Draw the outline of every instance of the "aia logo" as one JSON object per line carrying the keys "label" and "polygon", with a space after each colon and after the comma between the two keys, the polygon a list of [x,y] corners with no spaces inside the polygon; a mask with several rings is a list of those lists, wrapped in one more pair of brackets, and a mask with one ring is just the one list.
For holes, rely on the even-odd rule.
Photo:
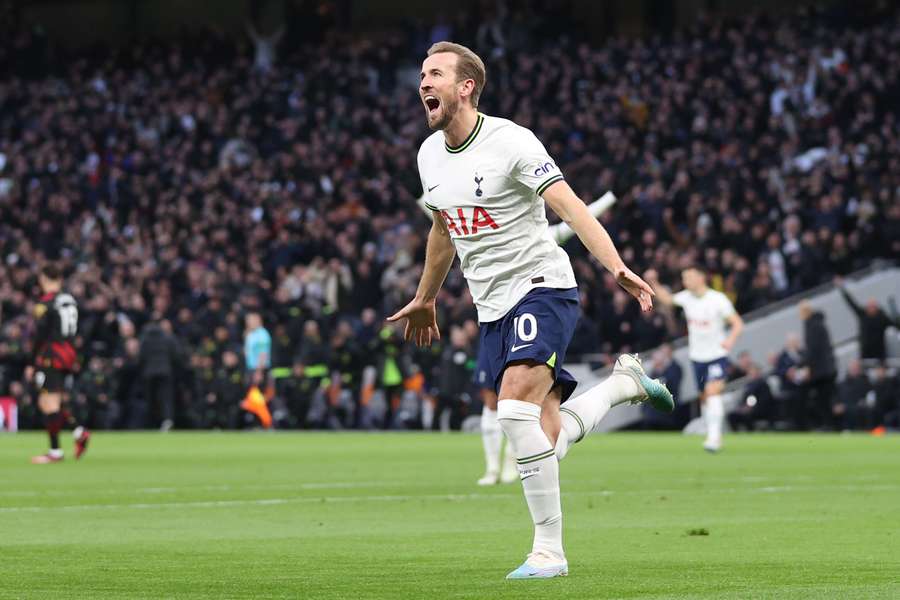
{"label": "aia logo", "polygon": [[534,176],[539,177],[545,175],[549,173],[557,168],[555,164],[551,160],[543,164],[538,166],[534,171]]}
{"label": "aia logo", "polygon": [[495,231],[499,226],[485,209],[481,207],[468,207],[464,208],[460,207],[455,209],[456,214],[454,219],[447,210],[442,210],[441,214],[449,230],[453,237],[460,237],[477,234],[480,229],[490,228]]}
{"label": "aia logo", "polygon": [[480,186],[480,185],[484,178],[478,176],[477,171],[474,178],[477,187],[475,191],[475,195],[480,198],[483,194],[483,192]]}

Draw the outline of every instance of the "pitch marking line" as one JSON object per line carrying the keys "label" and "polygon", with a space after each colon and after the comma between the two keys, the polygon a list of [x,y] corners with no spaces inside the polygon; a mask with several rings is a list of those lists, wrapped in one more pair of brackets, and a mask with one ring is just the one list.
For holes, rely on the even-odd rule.
{"label": "pitch marking line", "polygon": [[[239,506],[273,506],[291,504],[361,503],[368,502],[403,502],[420,500],[455,501],[513,499],[521,498],[521,494],[508,494],[504,493],[490,494],[473,493],[467,494],[387,495],[302,497],[296,498],[278,498],[243,500],[223,500],[176,502],[66,505],[62,506],[24,506],[0,508],[0,514],[13,513],[72,512],[100,510],[188,508],[223,508]],[[704,493],[779,493],[826,490],[855,491],[892,491],[898,489],[900,485],[884,485],[866,486],[840,485],[838,486],[770,486],[755,488],[735,488],[702,490],[680,489],[628,491],[615,492],[607,490],[593,492],[574,492],[564,493],[563,497],[609,496],[620,495],[644,495],[648,496],[700,491]]]}

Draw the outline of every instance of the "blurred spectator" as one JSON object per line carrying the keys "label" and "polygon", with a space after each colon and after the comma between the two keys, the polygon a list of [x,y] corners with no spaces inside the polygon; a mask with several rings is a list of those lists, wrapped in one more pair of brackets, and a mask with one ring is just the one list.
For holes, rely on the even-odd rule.
{"label": "blurred spectator", "polygon": [[276,47],[284,35],[285,29],[283,26],[267,35],[260,34],[252,23],[247,23],[247,33],[253,41],[255,49],[254,62],[255,69],[262,73],[267,73],[272,70],[275,62],[276,54]]}
{"label": "blurred spectator", "polygon": [[874,426],[875,417],[867,405],[867,399],[872,386],[863,371],[860,359],[852,359],[848,365],[846,376],[839,386],[837,399],[833,407],[834,420],[839,430],[851,430],[859,426],[867,429]]}
{"label": "blurred spectator", "polygon": [[450,344],[444,349],[440,362],[440,375],[437,388],[436,403],[432,428],[444,430],[459,429],[464,414],[471,403],[472,375],[475,369],[476,354],[472,347],[472,343],[461,326],[452,326],[449,333]]}
{"label": "blurred spectator", "polygon": [[215,371],[214,377],[206,399],[205,413],[203,427],[233,428],[237,427],[240,412],[239,405],[245,395],[244,375],[239,356],[234,350],[228,349],[223,352],[221,364]]}
{"label": "blurred spectator", "polygon": [[332,410],[339,424],[344,427],[351,427],[355,425],[358,408],[358,400],[360,396],[361,375],[365,360],[362,349],[354,338],[352,326],[346,321],[341,321],[335,331],[332,338],[329,359],[329,368],[332,374],[332,388],[330,393]]}
{"label": "blurred spectator", "polygon": [[869,298],[864,307],[859,305],[843,284],[843,280],[837,280],[837,286],[841,294],[857,317],[859,325],[861,355],[862,359],[869,359],[884,361],[886,356],[885,333],[889,327],[900,328],[900,318],[896,315],[891,319],[879,306],[875,298]]}
{"label": "blurred spectator", "polygon": [[110,376],[105,359],[95,355],[90,361],[87,368],[78,375],[72,394],[73,400],[71,409],[76,413],[76,420],[94,429],[113,429],[120,417],[120,407],[115,397],[114,382]]}
{"label": "blurred spectator", "polygon": [[[327,426],[333,429],[339,428],[339,424],[333,412],[333,407],[326,390],[329,374],[329,349],[322,338],[318,322],[309,319],[304,325],[297,358],[302,368],[302,381],[301,385],[302,405],[311,408],[306,417],[307,424],[314,427],[322,427]],[[301,415],[295,415],[297,419],[301,419]]]}
{"label": "blurred spectator", "polygon": [[126,416],[124,425],[129,429],[141,429],[146,427],[147,411],[146,401],[144,401],[141,371],[140,340],[134,337],[130,337],[125,340],[121,355],[114,358],[115,371],[114,376],[116,383],[116,397],[120,406],[124,407]]}
{"label": "blurred spectator", "polygon": [[164,328],[160,321],[151,321],[143,329],[140,339],[139,372],[143,387],[143,403],[149,410],[158,411],[161,421],[159,426],[161,431],[168,431],[174,426],[175,376],[179,355],[175,340]]}
{"label": "blurred spectator", "polygon": [[727,381],[733,381],[748,376],[753,368],[754,367],[760,368],[753,361],[751,356],[748,351],[743,351],[738,354],[737,359],[729,367],[727,375]]}
{"label": "blurred spectator", "polygon": [[805,356],[801,349],[801,339],[796,333],[790,333],[787,337],[784,349],[776,358],[775,367],[775,373],[780,379],[781,400],[795,429],[802,431],[808,429],[809,410],[808,401],[807,383],[809,379],[809,369],[804,367]]}
{"label": "blurred spectator", "polygon": [[[651,378],[658,379],[667,386],[672,393],[677,407],[679,403],[681,385],[683,377],[683,371],[680,365],[674,360],[672,345],[663,343],[653,354],[650,362],[647,366],[647,372]],[[644,403],[641,406],[641,429],[658,430],[671,429],[676,425],[672,416],[653,409]]]}
{"label": "blurred spectator", "polygon": [[898,379],[883,365],[877,365],[873,370],[870,378],[871,390],[867,398],[867,407],[876,415],[874,420],[877,425],[884,425],[889,416],[892,423],[896,418],[896,412],[900,406],[900,392],[898,392]]}
{"label": "blurred spectator", "polygon": [[407,356],[403,339],[399,333],[397,324],[385,323],[377,336],[369,343],[368,354],[376,364],[376,386],[381,404],[377,411],[371,406],[364,406],[362,410],[362,427],[369,428],[380,422],[383,427],[390,427],[394,425],[394,416],[400,407],[403,391],[403,382],[406,376]]}
{"label": "blurred spectator", "polygon": [[799,312],[804,324],[805,363],[808,369],[809,377],[807,383],[809,399],[808,403],[816,427],[832,429],[832,403],[834,395],[837,372],[833,348],[829,332],[826,326],[824,314],[814,310],[808,301],[802,301],[799,306]]}
{"label": "blurred spectator", "polygon": [[777,419],[777,406],[773,395],[760,366],[752,363],[747,366],[746,376],[748,380],[743,389],[740,401],[734,410],[727,415],[730,426],[733,430],[755,430],[761,427],[771,427]]}

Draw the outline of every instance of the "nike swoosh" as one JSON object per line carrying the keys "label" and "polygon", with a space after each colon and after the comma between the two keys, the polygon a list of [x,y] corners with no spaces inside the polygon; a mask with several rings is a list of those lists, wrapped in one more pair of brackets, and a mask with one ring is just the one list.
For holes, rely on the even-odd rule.
{"label": "nike swoosh", "polygon": [[517,346],[513,345],[510,350],[511,352],[515,352],[519,350],[534,345],[531,343],[527,344],[525,344]]}
{"label": "nike swoosh", "polygon": [[430,192],[440,185],[441,184],[439,184],[429,188],[428,189],[427,191]]}
{"label": "nike swoosh", "polygon": [[520,478],[520,479],[524,481],[526,479],[537,475],[537,473],[534,473],[530,474]]}

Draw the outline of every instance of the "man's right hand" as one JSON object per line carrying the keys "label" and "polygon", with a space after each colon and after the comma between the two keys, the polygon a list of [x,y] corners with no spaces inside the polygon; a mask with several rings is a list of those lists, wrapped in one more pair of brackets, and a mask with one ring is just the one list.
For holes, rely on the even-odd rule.
{"label": "man's right hand", "polygon": [[440,340],[440,335],[436,320],[435,300],[427,301],[415,298],[403,308],[387,319],[390,323],[405,318],[407,319],[404,334],[404,340],[413,340],[417,346],[429,346],[433,339]]}

